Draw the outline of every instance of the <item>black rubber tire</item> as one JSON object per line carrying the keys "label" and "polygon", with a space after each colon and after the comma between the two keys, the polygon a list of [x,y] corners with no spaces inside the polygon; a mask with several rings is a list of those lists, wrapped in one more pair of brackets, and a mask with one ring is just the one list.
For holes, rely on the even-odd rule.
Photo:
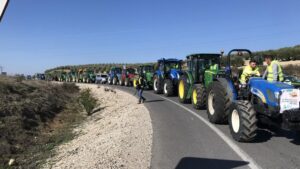
{"label": "black rubber tire", "polygon": [[121,86],[125,85],[124,84],[124,81],[121,79],[120,79],[118,84]]}
{"label": "black rubber tire", "polygon": [[108,84],[111,85],[112,85],[112,80],[109,76],[108,80]]}
{"label": "black rubber tire", "polygon": [[[187,79],[186,75],[182,75],[179,80],[178,83],[178,92],[177,92],[178,94],[179,102],[186,104],[191,102],[191,99],[189,98],[187,98],[188,91],[190,87],[190,85],[187,81]],[[183,82],[184,88],[184,92],[182,98],[180,95],[179,89],[181,81]]]}
{"label": "black rubber tire", "polygon": [[[257,120],[256,113],[252,105],[249,101],[244,101],[240,100],[233,103],[230,109],[229,122],[229,126],[231,134],[234,139],[239,142],[250,142],[254,140],[256,136],[257,132]],[[235,119],[239,119],[239,127],[234,130],[233,124],[233,120],[237,120]],[[233,118],[236,117],[236,114],[238,114],[239,118]]]}
{"label": "black rubber tire", "polygon": [[158,94],[162,94],[163,92],[163,79],[160,77],[156,75],[155,74],[153,83],[154,89],[154,93]]}
{"label": "black rubber tire", "polygon": [[[218,81],[214,81],[208,86],[207,91],[207,98],[206,102],[207,112],[208,118],[211,123],[220,124],[224,124],[228,123],[228,116],[230,111],[230,107],[232,102],[231,99],[232,93],[229,93],[231,92],[227,90],[227,86],[228,85],[223,82]],[[211,99],[211,103],[209,102],[210,98],[210,94],[212,98]],[[212,107],[210,107],[210,104],[212,104]],[[212,108],[213,110],[210,109]]]}
{"label": "black rubber tire", "polygon": [[125,81],[124,85],[128,87],[132,85],[131,84],[129,78],[126,78]]}
{"label": "black rubber tire", "polygon": [[114,77],[113,80],[113,85],[117,85],[118,83],[118,81],[117,77]]}
{"label": "black rubber tire", "polygon": [[165,80],[164,81],[163,89],[164,87],[163,91],[165,96],[167,97],[174,96],[174,92],[175,92],[174,90],[174,86],[172,81],[173,80],[167,79]]}
{"label": "black rubber tire", "polygon": [[[196,84],[193,86],[192,101],[193,107],[196,109],[204,109],[206,106],[206,102],[207,98],[205,97],[207,97],[206,90],[203,84]],[[198,100],[194,101],[194,95],[195,93],[193,92],[196,92],[196,99]]]}

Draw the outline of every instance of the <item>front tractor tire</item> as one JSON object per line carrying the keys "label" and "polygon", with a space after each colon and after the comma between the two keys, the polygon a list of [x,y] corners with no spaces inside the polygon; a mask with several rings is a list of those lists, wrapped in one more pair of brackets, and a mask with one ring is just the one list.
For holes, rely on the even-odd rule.
{"label": "front tractor tire", "polygon": [[164,80],[164,87],[163,92],[166,97],[169,97],[174,95],[174,86],[172,80],[168,79]]}
{"label": "front tractor tire", "polygon": [[129,78],[126,78],[125,81],[125,86],[127,87],[131,86],[131,84]]}
{"label": "front tractor tire", "polygon": [[207,112],[208,118],[211,123],[220,124],[226,124],[228,121],[228,116],[230,111],[231,101],[231,96],[225,85],[219,81],[213,81],[209,86],[207,92],[208,90],[207,102],[206,100],[207,108]]}
{"label": "front tractor tire", "polygon": [[115,76],[113,79],[113,83],[112,81],[113,85],[117,85],[118,84],[118,80]]}
{"label": "front tractor tire", "polygon": [[156,75],[155,74],[154,79],[153,85],[154,93],[158,94],[162,94],[163,92],[163,79]]}
{"label": "front tractor tire", "polygon": [[249,142],[253,140],[254,140],[257,130],[257,120],[256,113],[252,105],[249,101],[238,101],[234,103],[233,102],[231,109],[230,108],[229,122],[229,126],[231,134],[234,139],[239,142]]}
{"label": "front tractor tire", "polygon": [[187,77],[184,75],[179,79],[178,88],[178,94],[179,102],[184,103],[190,103],[191,100],[188,98],[187,98],[189,87],[190,86],[187,81]]}
{"label": "front tractor tire", "polygon": [[199,84],[197,84],[193,86],[192,99],[192,103],[194,108],[197,109],[204,109],[206,106],[206,90],[204,86],[205,85]]}

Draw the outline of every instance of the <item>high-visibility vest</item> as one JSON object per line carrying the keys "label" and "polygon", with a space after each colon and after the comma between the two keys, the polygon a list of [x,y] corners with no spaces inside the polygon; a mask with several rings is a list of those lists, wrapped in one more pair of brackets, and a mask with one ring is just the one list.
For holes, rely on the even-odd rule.
{"label": "high-visibility vest", "polygon": [[245,67],[242,73],[240,80],[241,83],[246,83],[246,82],[248,79],[249,78],[253,75],[258,76],[260,76],[259,68],[257,67],[254,69],[249,65]]}
{"label": "high-visibility vest", "polygon": [[274,60],[273,60],[269,66],[267,68],[267,72],[268,72],[267,76],[267,80],[269,81],[273,81],[274,79],[273,73],[273,69],[272,69],[274,64],[276,64],[278,67],[278,79],[279,81],[283,81],[284,79],[284,78],[283,74],[282,69],[278,61]]}
{"label": "high-visibility vest", "polygon": [[214,64],[210,66],[210,70],[218,70],[218,64]]}

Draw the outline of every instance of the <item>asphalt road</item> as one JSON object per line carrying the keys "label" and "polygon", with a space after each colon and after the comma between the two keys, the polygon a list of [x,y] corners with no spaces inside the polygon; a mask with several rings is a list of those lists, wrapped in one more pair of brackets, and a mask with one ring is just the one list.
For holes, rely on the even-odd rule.
{"label": "asphalt road", "polygon": [[[226,169],[233,168],[252,168],[283,169],[289,169],[300,168],[300,140],[300,136],[295,133],[281,130],[273,132],[265,128],[259,128],[257,139],[252,143],[238,143],[232,139],[227,125],[216,125],[209,123],[207,119],[206,110],[196,110],[189,104],[180,104],[177,97],[169,97],[167,98],[162,95],[157,95],[150,91],[145,91],[144,95],[147,99],[145,106],[149,109],[153,127],[153,142],[151,168],[154,169],[197,169],[202,168],[207,169],[222,168]],[[117,86],[112,86],[132,94],[136,91],[132,88]]]}

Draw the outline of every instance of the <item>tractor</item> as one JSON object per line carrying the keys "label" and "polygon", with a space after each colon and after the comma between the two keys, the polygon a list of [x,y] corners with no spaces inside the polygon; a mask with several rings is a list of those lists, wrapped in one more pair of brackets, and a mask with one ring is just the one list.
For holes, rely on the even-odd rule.
{"label": "tractor", "polygon": [[206,104],[206,90],[209,85],[213,80],[214,75],[218,74],[218,67],[220,64],[221,54],[215,54],[202,53],[198,54],[194,54],[187,56],[187,64],[188,70],[184,71],[182,76],[180,77],[178,89],[178,95],[180,103],[188,103],[192,102],[194,108],[199,109],[205,108]]}
{"label": "tractor", "polygon": [[177,91],[178,81],[182,72],[181,69],[182,60],[174,59],[164,59],[164,58],[157,61],[158,68],[159,69],[155,71],[153,81],[153,88],[155,93],[158,94],[162,94],[162,93],[166,96],[171,96],[176,95]]}
{"label": "tractor", "polygon": [[110,85],[114,84],[112,85],[116,85],[118,84],[120,79],[121,79],[122,69],[123,68],[117,67],[112,67],[110,70],[108,78],[108,84]]}
{"label": "tractor", "polygon": [[82,80],[84,80],[83,76],[84,72],[84,69],[78,69],[76,75],[75,82],[81,83],[85,81]]}
{"label": "tractor", "polygon": [[86,83],[95,83],[96,77],[96,76],[93,70],[84,70],[83,75],[83,82]]}
{"label": "tractor", "polygon": [[134,68],[126,68],[122,70],[122,74],[120,79],[119,81],[119,85],[123,86],[124,85],[128,87],[131,86],[133,86],[133,80],[136,74],[134,73],[136,72]]}
{"label": "tractor", "polygon": [[239,142],[249,142],[255,139],[257,131],[257,122],[279,127],[282,129],[300,131],[300,110],[299,106],[300,102],[300,90],[291,85],[280,82],[270,82],[260,77],[250,77],[246,85],[240,84],[238,79],[239,75],[234,75],[230,62],[230,58],[236,53],[241,56],[245,53],[249,54],[253,59],[251,51],[244,49],[232,49],[227,56],[227,63],[223,74],[217,74],[214,78],[212,83],[207,87],[207,112],[209,121],[213,123],[224,123],[229,122],[230,133],[235,140]]}
{"label": "tractor", "polygon": [[154,66],[152,65],[140,65],[137,70],[138,74],[139,75],[136,75],[133,82],[133,86],[135,87],[137,86],[137,82],[140,76],[143,76],[145,80],[146,84],[145,82],[146,86],[146,87],[144,88],[149,90],[153,88],[153,82]]}

